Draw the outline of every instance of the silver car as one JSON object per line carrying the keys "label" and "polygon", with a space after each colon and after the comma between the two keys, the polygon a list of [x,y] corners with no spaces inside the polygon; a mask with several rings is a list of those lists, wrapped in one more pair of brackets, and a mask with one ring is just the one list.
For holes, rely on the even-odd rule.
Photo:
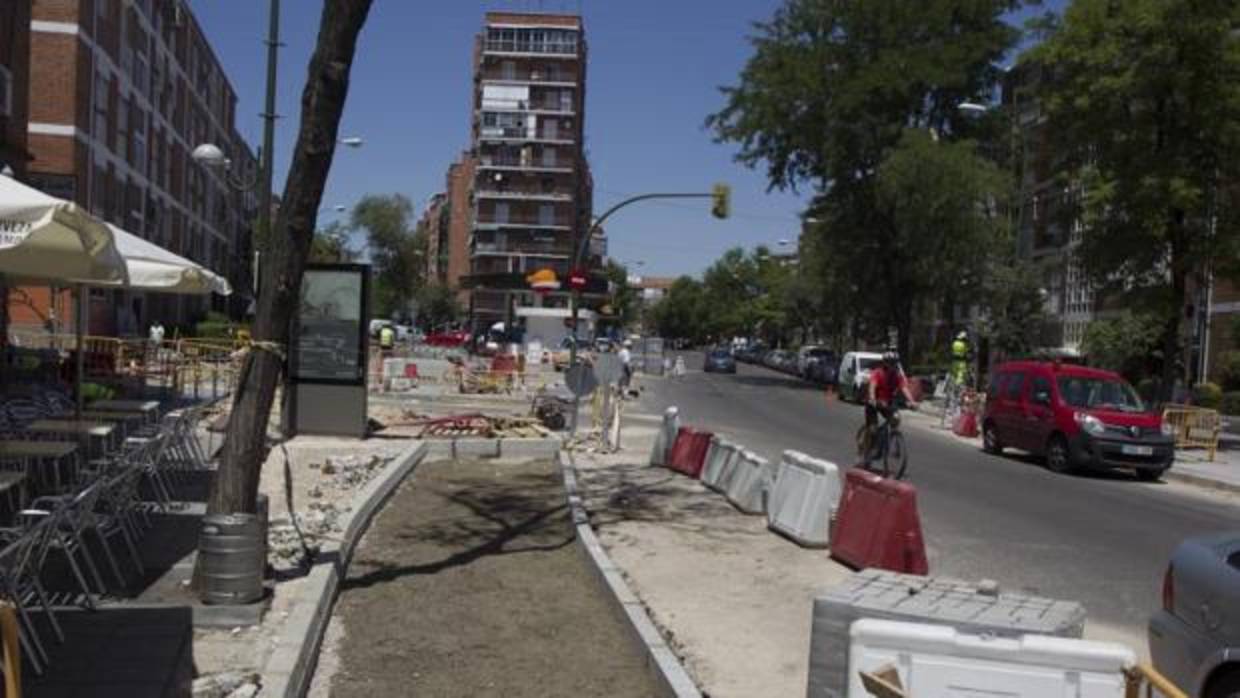
{"label": "silver car", "polygon": [[1188,694],[1202,698],[1240,698],[1240,530],[1226,533],[1191,538],[1181,543],[1174,553],[1164,578],[1162,596],[1163,608],[1152,617],[1148,626],[1151,655],[1155,668]]}

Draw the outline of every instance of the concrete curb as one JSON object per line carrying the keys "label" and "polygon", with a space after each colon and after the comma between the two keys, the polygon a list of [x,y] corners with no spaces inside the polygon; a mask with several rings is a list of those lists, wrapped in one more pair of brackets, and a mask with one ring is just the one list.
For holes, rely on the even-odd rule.
{"label": "concrete curb", "polygon": [[1171,469],[1163,474],[1163,478],[1168,481],[1174,481],[1192,485],[1203,488],[1232,493],[1240,493],[1240,484],[1235,484],[1211,478],[1178,471],[1174,465]]}
{"label": "concrete curb", "polygon": [[357,545],[376,514],[405,479],[425,457],[429,449],[425,442],[418,441],[405,450],[362,490],[354,494],[352,513],[340,541],[326,544],[307,578],[308,584],[295,601],[270,657],[262,671],[262,696],[276,698],[302,698],[308,690],[315,670],[322,641],[340,586]]}
{"label": "concrete curb", "polygon": [[505,459],[509,460],[526,459],[550,459],[556,457],[563,445],[559,438],[470,438],[454,439],[427,439],[423,441],[428,446],[428,455],[437,458],[453,459],[464,458]]}
{"label": "concrete curb", "polygon": [[631,632],[631,637],[647,660],[647,667],[662,689],[661,694],[672,698],[703,698],[701,693],[648,615],[644,606],[629,586],[598,540],[592,527],[578,491],[575,467],[570,452],[560,452],[558,459],[575,528],[578,550],[590,563],[614,608]]}

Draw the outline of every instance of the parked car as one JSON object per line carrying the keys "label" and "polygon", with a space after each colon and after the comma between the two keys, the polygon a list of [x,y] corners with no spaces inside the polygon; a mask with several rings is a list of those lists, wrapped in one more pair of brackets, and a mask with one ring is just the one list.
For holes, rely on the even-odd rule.
{"label": "parked car", "polygon": [[783,350],[774,350],[767,353],[764,359],[764,365],[771,369],[783,372],[791,372],[795,364],[795,356],[790,352]]}
{"label": "parked car", "polygon": [[1173,554],[1164,576],[1162,592],[1162,607],[1150,620],[1148,629],[1151,658],[1156,669],[1189,695],[1205,698],[1235,698],[1240,695],[1240,530],[1187,539],[1179,545]]}
{"label": "parked car", "polygon": [[1002,364],[992,374],[982,424],[984,447],[988,452],[999,453],[1006,447],[1013,447],[1045,457],[1048,468],[1056,472],[1066,472],[1080,468],[1131,468],[1143,480],[1156,480],[1171,467],[1174,456],[1174,441],[1169,426],[1163,424],[1161,414],[1148,410],[1133,387],[1117,374],[1099,369],[1053,362],[1026,361]]}
{"label": "parked car", "polygon": [[730,373],[735,374],[737,370],[736,362],[731,352],[725,349],[716,349],[707,353],[705,359],[703,368],[704,372]]}
{"label": "parked car", "polygon": [[817,346],[809,346],[801,349],[798,353],[798,373],[802,378],[813,382],[824,383],[834,383],[839,363],[839,359],[835,352],[825,347]]}
{"label": "parked car", "polygon": [[425,341],[429,346],[444,347],[459,347],[468,342],[470,338],[468,332],[461,330],[456,331],[435,332],[426,336]]}
{"label": "parked car", "polygon": [[870,371],[881,363],[882,357],[881,353],[867,352],[849,352],[844,355],[837,372],[837,384],[841,399],[853,401],[860,401],[864,395],[864,389],[868,382]]}
{"label": "parked car", "polygon": [[746,346],[736,353],[736,358],[740,361],[753,364],[760,363],[768,350],[760,343],[753,343]]}

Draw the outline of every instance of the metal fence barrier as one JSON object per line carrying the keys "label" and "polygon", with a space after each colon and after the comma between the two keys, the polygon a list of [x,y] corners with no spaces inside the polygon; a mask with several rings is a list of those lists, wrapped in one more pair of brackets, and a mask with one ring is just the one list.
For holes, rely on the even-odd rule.
{"label": "metal fence barrier", "polygon": [[1163,423],[1171,427],[1177,449],[1188,448],[1200,448],[1206,450],[1210,461],[1214,461],[1222,428],[1221,416],[1217,410],[1177,404],[1168,404],[1163,408]]}

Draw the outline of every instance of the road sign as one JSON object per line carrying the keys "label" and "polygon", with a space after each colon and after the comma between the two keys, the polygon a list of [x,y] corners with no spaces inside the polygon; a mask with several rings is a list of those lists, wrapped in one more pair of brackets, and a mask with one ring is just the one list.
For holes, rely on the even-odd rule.
{"label": "road sign", "polygon": [[607,385],[610,384],[618,383],[623,373],[623,363],[617,354],[611,354],[605,353],[597,356],[594,363],[594,374],[599,383]]}
{"label": "road sign", "polygon": [[584,397],[593,393],[598,388],[598,381],[592,368],[582,363],[578,363],[565,370],[565,382],[569,390],[577,397]]}
{"label": "road sign", "polygon": [[587,275],[581,270],[577,270],[575,269],[570,272],[568,279],[568,284],[571,289],[581,291],[587,286]]}

